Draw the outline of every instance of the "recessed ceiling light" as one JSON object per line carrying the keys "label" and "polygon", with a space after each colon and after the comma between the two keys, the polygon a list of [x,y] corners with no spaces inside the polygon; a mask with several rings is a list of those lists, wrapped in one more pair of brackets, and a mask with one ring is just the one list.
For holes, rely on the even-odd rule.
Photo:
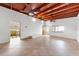
{"label": "recessed ceiling light", "polygon": [[35,15],[33,13],[29,13],[30,17],[31,16]]}
{"label": "recessed ceiling light", "polygon": [[39,12],[34,12],[34,14],[37,14]]}
{"label": "recessed ceiling light", "polygon": [[32,21],[35,22],[36,20],[36,18],[33,18]]}
{"label": "recessed ceiling light", "polygon": [[45,21],[41,21],[43,25],[44,22]]}

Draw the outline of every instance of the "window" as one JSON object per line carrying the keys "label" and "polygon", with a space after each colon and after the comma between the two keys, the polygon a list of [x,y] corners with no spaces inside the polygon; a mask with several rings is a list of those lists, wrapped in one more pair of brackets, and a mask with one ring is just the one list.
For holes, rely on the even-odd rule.
{"label": "window", "polygon": [[52,27],[52,31],[55,32],[64,32],[64,26],[54,25]]}

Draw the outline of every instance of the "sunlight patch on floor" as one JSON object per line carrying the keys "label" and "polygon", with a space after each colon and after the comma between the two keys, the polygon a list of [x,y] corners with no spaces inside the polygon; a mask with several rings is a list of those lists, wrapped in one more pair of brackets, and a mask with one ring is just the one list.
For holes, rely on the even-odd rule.
{"label": "sunlight patch on floor", "polygon": [[12,36],[10,39],[10,43],[9,47],[12,48],[18,46],[20,46],[21,42],[20,37],[16,37],[12,38]]}

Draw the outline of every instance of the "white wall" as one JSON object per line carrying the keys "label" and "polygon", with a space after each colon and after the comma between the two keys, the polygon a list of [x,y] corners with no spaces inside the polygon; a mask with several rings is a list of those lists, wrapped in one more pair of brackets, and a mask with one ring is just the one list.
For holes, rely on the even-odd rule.
{"label": "white wall", "polygon": [[[39,36],[42,35],[42,29],[41,31],[42,27],[41,22],[38,21],[34,22],[29,19],[25,19],[25,22],[21,22],[21,38],[25,38],[29,36],[32,36],[34,38]],[[29,22],[28,20],[30,20],[30,21]]]}
{"label": "white wall", "polygon": [[[51,25],[56,25],[65,26],[65,30],[64,33],[56,33],[52,32],[52,30],[49,31],[49,35],[51,35],[63,37],[69,38],[76,39],[77,35],[76,30],[77,32],[77,22],[76,24],[77,17],[72,17],[70,18],[59,19],[55,21],[57,22],[51,22]],[[50,27],[51,29],[51,26]]]}
{"label": "white wall", "polygon": [[[8,11],[4,9],[3,10],[1,6],[0,8],[0,43],[4,43],[9,41],[9,19],[10,21],[9,15],[11,14],[7,13]],[[5,11],[4,12],[4,10],[5,10]]]}
{"label": "white wall", "polygon": [[[20,23],[21,27],[21,38],[26,38],[27,36],[31,36],[35,37],[36,34],[38,36],[42,34],[42,29],[41,31],[42,24],[41,26],[41,21],[39,21],[33,22],[32,20],[33,18],[24,14],[11,10],[7,9],[8,8],[1,7],[0,9],[4,11],[6,14],[5,13],[4,16],[5,14],[7,18],[8,16],[10,19],[11,20],[15,21]],[[8,13],[11,15],[7,16],[6,13],[7,14]],[[6,10],[7,10],[7,11],[6,12]],[[37,20],[38,20],[38,19],[37,18]]]}

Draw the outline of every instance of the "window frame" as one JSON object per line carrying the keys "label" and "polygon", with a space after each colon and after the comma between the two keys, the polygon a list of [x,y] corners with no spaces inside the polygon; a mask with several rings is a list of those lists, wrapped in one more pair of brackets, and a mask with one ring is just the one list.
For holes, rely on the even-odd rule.
{"label": "window frame", "polygon": [[[65,26],[61,25],[52,25],[52,32],[59,33],[64,33],[65,29]],[[61,29],[62,28],[64,29]]]}

